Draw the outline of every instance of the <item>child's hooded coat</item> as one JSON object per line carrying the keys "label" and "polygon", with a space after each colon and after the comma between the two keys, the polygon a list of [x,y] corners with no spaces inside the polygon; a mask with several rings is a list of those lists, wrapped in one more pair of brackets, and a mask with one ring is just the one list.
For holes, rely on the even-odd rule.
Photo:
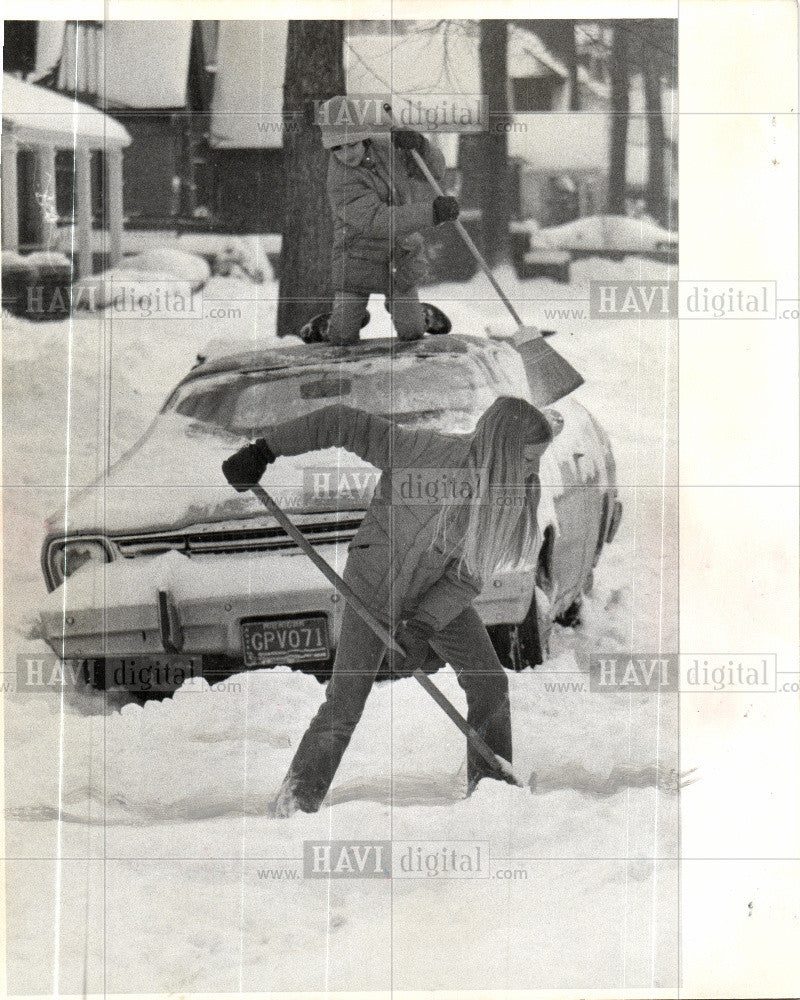
{"label": "child's hooded coat", "polygon": [[[389,139],[381,137],[369,139],[362,162],[357,166],[345,166],[331,154],[327,177],[327,189],[334,222],[332,273],[334,290],[358,294],[404,292],[415,286],[425,275],[427,262],[420,230],[433,226],[432,206],[435,194],[428,183],[419,175],[409,151],[395,149]],[[441,152],[428,144],[424,159],[438,181],[443,177],[445,165]]]}

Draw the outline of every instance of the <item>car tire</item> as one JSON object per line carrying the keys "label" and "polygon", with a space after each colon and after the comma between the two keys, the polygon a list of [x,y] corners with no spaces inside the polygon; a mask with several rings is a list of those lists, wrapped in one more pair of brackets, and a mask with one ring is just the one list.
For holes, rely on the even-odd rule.
{"label": "car tire", "polygon": [[551,605],[546,593],[540,587],[536,586],[529,611],[520,627],[520,641],[524,655],[531,666],[536,666],[545,662],[549,655],[550,645],[550,637],[552,628]]}
{"label": "car tire", "polygon": [[487,627],[489,634],[500,662],[509,669],[517,671],[535,667],[545,662],[549,654],[549,643],[552,624],[550,616],[550,603],[544,591],[536,586],[526,617],[520,622]]}
{"label": "car tire", "polygon": [[566,610],[556,617],[555,621],[561,626],[571,628],[577,627],[581,624],[582,598],[581,596],[571,603]]}

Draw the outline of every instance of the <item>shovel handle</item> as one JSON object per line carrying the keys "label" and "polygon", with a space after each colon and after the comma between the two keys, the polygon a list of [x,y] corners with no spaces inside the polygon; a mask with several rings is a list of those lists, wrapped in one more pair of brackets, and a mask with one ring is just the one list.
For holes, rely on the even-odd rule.
{"label": "shovel handle", "polygon": [[[461,221],[457,218],[454,222],[456,228],[481,269],[512,316],[518,327],[524,326],[521,318],[495,278],[488,265]],[[443,196],[443,192],[439,184],[423,158],[417,150],[412,150],[412,155],[416,164],[438,196]],[[394,127],[397,123],[390,105],[387,101],[383,106]]]}
{"label": "shovel handle", "polygon": [[[253,493],[334,587],[348,602],[353,609],[383,643],[395,653],[405,658],[405,652],[388,631],[374,616],[359,597],[314,548],[308,540],[270,495],[258,484],[251,487]],[[487,744],[422,670],[418,668],[413,671],[413,676],[463,733],[472,747],[492,769],[502,774],[506,781],[523,787],[505,762],[495,755]]]}
{"label": "shovel handle", "polygon": [[523,787],[521,782],[517,779],[510,768],[502,759],[495,755],[473,727],[469,724],[441,691],[419,667],[412,672],[414,677],[466,737],[468,741],[475,750],[493,769],[501,773],[506,781],[519,787]]}
{"label": "shovel handle", "polygon": [[268,493],[259,484],[250,488],[254,494],[329,581],[334,587],[348,602],[362,619],[383,642],[395,653],[404,656],[404,652],[388,631],[373,615],[349,586],[317,552],[303,534]]}

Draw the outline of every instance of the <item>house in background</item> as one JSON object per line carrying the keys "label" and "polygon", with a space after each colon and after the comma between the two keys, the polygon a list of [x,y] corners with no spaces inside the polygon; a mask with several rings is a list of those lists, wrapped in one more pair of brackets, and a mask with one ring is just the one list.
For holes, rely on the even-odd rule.
{"label": "house in background", "polygon": [[4,73],[2,99],[2,249],[15,252],[54,248],[57,243],[57,160],[66,156],[71,160],[74,181],[68,206],[62,205],[74,227],[75,237],[69,249],[74,251],[76,269],[79,276],[91,273],[96,263],[92,256],[98,234],[92,232],[95,219],[99,222],[107,261],[113,264],[119,260],[122,252],[123,211],[122,200],[122,151],[132,139],[124,127],[95,108]]}
{"label": "house in background", "polygon": [[[204,52],[215,43],[216,22],[169,21],[39,22],[36,60],[39,83],[61,93],[70,94],[105,111],[125,127],[132,139],[125,156],[124,208],[127,228],[164,228],[177,218],[186,223],[209,214],[208,203],[212,194],[207,133],[213,77]],[[68,191],[71,180],[68,163],[59,172],[59,192]]]}
{"label": "house in background", "polygon": [[[535,218],[544,227],[606,210],[611,120],[609,45],[599,45],[585,32],[590,44],[576,72],[580,112],[571,111],[572,85],[568,68],[552,54],[533,31],[509,21],[507,54],[509,123],[507,131],[512,189],[512,212],[518,219]],[[480,95],[479,28],[476,21],[437,21],[404,33],[389,27],[389,22],[358,22],[358,31],[345,38],[345,63],[350,93],[395,93],[395,106],[402,106],[404,98],[421,106],[419,114],[434,113],[437,105],[451,95]],[[648,145],[642,79],[632,76],[626,175],[632,195],[646,186]],[[473,173],[464,168],[473,151],[477,129],[463,129],[458,132],[437,133],[448,167],[458,175],[453,183],[467,212],[480,204]],[[663,97],[665,132],[668,138],[676,135],[677,125],[675,94],[665,87]],[[677,142],[667,143],[667,172],[676,198]]]}
{"label": "house in background", "polygon": [[[4,67],[35,83],[102,109],[124,126],[132,138],[124,163],[124,210],[127,229],[216,230],[234,232],[274,232],[282,229],[282,133],[280,125],[287,22],[283,21],[77,21],[7,22]],[[68,200],[74,178],[68,157],[57,157],[58,210],[64,221],[69,217]]]}
{"label": "house in background", "polygon": [[[352,33],[345,41],[345,62],[348,89],[350,93],[377,94],[394,91],[397,111],[409,106],[420,121],[436,119],[438,108],[454,100],[469,106],[481,93],[481,73],[479,55],[479,27],[476,21],[432,22],[421,30],[399,34],[381,27],[389,22],[369,22],[374,27],[368,32]],[[547,113],[568,112],[570,99],[569,74],[565,67],[550,54],[536,35],[520,26],[508,24],[508,110],[521,115]],[[481,129],[477,124],[453,131],[436,132],[437,139],[444,153],[448,169],[456,174],[450,183],[467,211],[476,210],[480,200],[474,173],[463,168],[473,154]],[[515,120],[509,135],[510,168],[512,181],[512,213],[518,216],[525,212],[520,181],[524,171],[530,164],[524,144],[511,145],[512,134],[521,133],[526,126]]]}
{"label": "house in background", "polygon": [[[123,203],[126,229],[276,233],[282,230],[284,176],[282,95],[288,21],[107,21],[6,22],[5,68],[17,76],[110,114],[130,138],[124,157]],[[578,78],[584,114],[571,112],[570,73],[532,31],[510,22],[508,29],[509,106],[513,116],[508,136],[515,215],[547,225],[604,209],[611,115],[606,66],[601,58],[580,66]],[[347,88],[351,94],[393,94],[396,109],[412,98],[431,108],[453,94],[481,94],[477,21],[395,22],[347,21],[344,51]],[[467,131],[435,133],[448,163],[450,187],[458,191],[466,212],[477,210],[478,196],[470,171],[462,170],[475,137]],[[69,149],[55,150],[56,207],[63,226],[72,223],[72,195],[76,181],[74,157]],[[644,118],[632,115],[629,139],[628,176],[634,187],[647,177]],[[90,154],[93,225],[102,226],[104,179],[108,174],[102,147]],[[26,238],[35,239],[36,213],[21,207],[18,221]],[[632,111],[642,106],[641,86],[633,80]],[[22,158],[19,175],[29,169]]]}
{"label": "house in background", "polygon": [[214,191],[213,214],[218,222],[236,232],[281,232],[283,227],[283,133],[283,88],[288,21],[220,21],[218,30],[213,93],[209,129],[209,140],[214,166]]}

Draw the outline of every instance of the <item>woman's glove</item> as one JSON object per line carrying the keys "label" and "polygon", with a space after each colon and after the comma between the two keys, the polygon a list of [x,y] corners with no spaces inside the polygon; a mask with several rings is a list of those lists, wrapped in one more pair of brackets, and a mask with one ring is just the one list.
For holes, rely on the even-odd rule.
{"label": "woman's glove", "polygon": [[406,662],[403,666],[413,670],[424,663],[430,651],[429,642],[435,633],[433,627],[415,619],[410,619],[399,626],[395,634],[395,639],[404,651],[406,655]]}
{"label": "woman's glove", "polygon": [[397,149],[411,150],[415,150],[422,154],[424,154],[428,144],[426,139],[419,133],[413,130],[407,129],[392,129],[391,134],[392,143]]}
{"label": "woman's glove", "polygon": [[434,225],[439,225],[446,221],[455,220],[459,215],[460,211],[460,207],[456,198],[451,196],[441,195],[433,199],[433,221]]}
{"label": "woman's glove", "polygon": [[244,492],[258,484],[268,465],[275,461],[276,457],[263,437],[237,451],[222,463],[222,470],[228,482],[239,492]]}

